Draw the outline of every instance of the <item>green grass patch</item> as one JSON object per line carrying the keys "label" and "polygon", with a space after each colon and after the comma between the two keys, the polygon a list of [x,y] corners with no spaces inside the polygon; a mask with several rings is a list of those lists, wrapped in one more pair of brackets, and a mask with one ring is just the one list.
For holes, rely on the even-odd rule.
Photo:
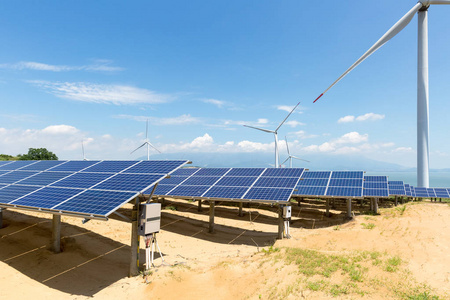
{"label": "green grass patch", "polygon": [[164,209],[166,210],[177,211],[177,207],[173,206],[165,206]]}
{"label": "green grass patch", "polygon": [[372,229],[376,226],[374,223],[366,223],[368,224],[364,223],[361,223],[362,227],[365,229],[371,230]]}

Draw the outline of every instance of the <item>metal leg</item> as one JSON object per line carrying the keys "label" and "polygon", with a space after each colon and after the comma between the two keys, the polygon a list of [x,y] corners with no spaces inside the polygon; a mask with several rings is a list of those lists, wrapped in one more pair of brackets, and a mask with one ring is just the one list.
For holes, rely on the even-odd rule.
{"label": "metal leg", "polygon": [[209,221],[209,233],[214,233],[214,219],[215,207],[215,203],[214,201],[210,201]]}
{"label": "metal leg", "polygon": [[53,215],[52,226],[52,250],[56,253],[60,253],[61,251],[61,215],[55,215],[57,214]]}

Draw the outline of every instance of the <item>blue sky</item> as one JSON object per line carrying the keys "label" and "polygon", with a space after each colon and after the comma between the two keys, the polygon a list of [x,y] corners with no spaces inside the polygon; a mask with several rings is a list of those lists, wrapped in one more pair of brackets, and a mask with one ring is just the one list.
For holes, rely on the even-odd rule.
{"label": "blue sky", "polygon": [[[292,154],[308,159],[330,159],[343,160],[352,157],[367,158],[414,168],[416,163],[416,105],[417,17],[398,35],[360,65],[316,103],[311,102],[414,5],[414,1],[325,1],[40,1],[3,2],[0,6],[0,102],[0,153],[11,154],[26,153],[29,147],[45,147],[63,159],[82,159],[80,140],[84,140],[86,156],[91,159],[137,159],[146,155],[145,149],[129,154],[145,140],[145,120],[149,119],[149,140],[164,153],[189,159],[190,154],[207,153],[243,153],[263,156],[273,152],[273,136],[241,125],[246,124],[273,130],[299,100],[300,106],[279,131],[280,140],[287,136]],[[450,168],[450,157],[448,131],[450,60],[446,54],[450,52],[450,6],[432,6],[429,11],[430,127],[430,167],[435,168]],[[281,160],[286,158],[285,143],[280,141]]]}

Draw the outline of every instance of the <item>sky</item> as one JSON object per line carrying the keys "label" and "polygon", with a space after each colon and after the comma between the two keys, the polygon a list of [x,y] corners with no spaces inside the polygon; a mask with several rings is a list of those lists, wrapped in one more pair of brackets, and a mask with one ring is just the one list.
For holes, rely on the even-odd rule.
{"label": "sky", "polygon": [[[229,154],[233,157],[264,157],[263,167],[273,165],[274,139],[272,134],[244,127],[248,125],[274,130],[299,101],[299,106],[279,131],[281,163],[287,157],[285,137],[288,141],[291,154],[312,161],[346,161],[365,159],[412,168],[416,166],[416,107],[417,17],[400,33],[355,69],[313,105],[314,100],[321,93],[414,5],[415,1],[333,1],[109,1],[3,1],[0,6],[0,153],[14,155],[27,152],[29,148],[45,147],[63,159],[82,159],[82,140],[87,159],[146,159],[146,150],[142,148],[129,154],[145,141],[146,120],[150,121],[148,139],[163,155],[151,150],[151,158],[176,157],[187,159],[196,158],[195,164],[202,166],[202,154],[212,155],[219,160]],[[450,6],[436,5],[429,8],[430,168],[450,168],[450,141],[448,134],[450,59]],[[293,166],[303,166],[305,162],[296,161]]]}

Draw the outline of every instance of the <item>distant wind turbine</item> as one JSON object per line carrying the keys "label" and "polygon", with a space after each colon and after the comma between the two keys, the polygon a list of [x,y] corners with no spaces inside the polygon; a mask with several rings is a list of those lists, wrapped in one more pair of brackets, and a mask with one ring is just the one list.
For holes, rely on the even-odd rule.
{"label": "distant wind turbine", "polygon": [[366,52],[321,94],[313,101],[315,102],[327,92],[332,87],[363,61],[382,46],[406,27],[410,22],[416,13],[418,13],[418,54],[417,77],[417,181],[418,187],[429,187],[429,142],[428,138],[429,132],[429,104],[428,71],[428,18],[427,13],[430,5],[439,4],[450,4],[450,0],[442,0],[438,1],[432,0],[419,0],[418,3],[395,24]]}
{"label": "distant wind turbine", "polygon": [[286,117],[279,125],[274,131],[261,128],[245,125],[243,126],[259,130],[265,132],[274,134],[275,144],[275,168],[278,168],[279,166],[279,160],[278,141],[278,131],[280,128],[297,107],[300,103],[300,101],[291,111]]}
{"label": "distant wind turbine", "polygon": [[160,153],[161,153],[160,151],[151,144],[148,138],[148,120],[147,118],[146,127],[146,138],[144,143],[130,153],[131,154],[138,150],[146,145],[147,145],[147,160],[149,160],[150,156],[150,147],[151,147]]}
{"label": "distant wind turbine", "polygon": [[285,162],[284,160],[282,164],[283,164],[287,161],[289,160],[290,166],[291,169],[292,167],[292,159],[295,159],[307,162],[311,162],[310,161],[303,159],[297,157],[290,154],[287,138],[286,136],[285,138],[286,144],[288,154],[288,158],[286,158]]}
{"label": "distant wind turbine", "polygon": [[82,140],[81,144],[82,142],[82,148],[83,160],[85,161],[89,160],[85,157],[84,144],[84,140]]}

